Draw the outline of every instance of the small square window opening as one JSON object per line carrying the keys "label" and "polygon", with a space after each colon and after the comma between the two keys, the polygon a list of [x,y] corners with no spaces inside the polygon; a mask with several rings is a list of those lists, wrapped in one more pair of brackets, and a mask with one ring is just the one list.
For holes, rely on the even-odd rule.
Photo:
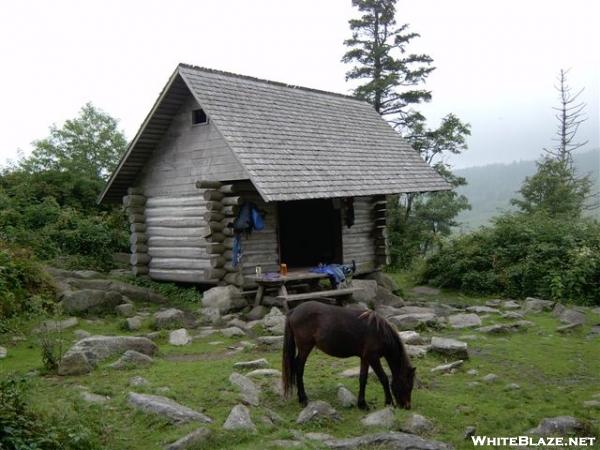
{"label": "small square window opening", "polygon": [[208,123],[208,118],[205,112],[201,109],[197,109],[192,111],[192,124],[196,125],[197,124],[204,124]]}

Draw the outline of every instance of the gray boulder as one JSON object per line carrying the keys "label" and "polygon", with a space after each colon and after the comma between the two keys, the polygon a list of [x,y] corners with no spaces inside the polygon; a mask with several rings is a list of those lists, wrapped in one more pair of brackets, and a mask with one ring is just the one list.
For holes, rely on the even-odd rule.
{"label": "gray boulder", "polygon": [[410,357],[423,357],[428,353],[430,349],[430,345],[406,345],[405,343],[404,347],[407,353]]}
{"label": "gray boulder", "polygon": [[120,315],[124,317],[131,317],[135,315],[135,308],[133,304],[129,303],[123,303],[125,304],[118,305],[115,307],[115,311]]}
{"label": "gray boulder", "polygon": [[352,294],[352,298],[354,302],[363,302],[367,304],[372,302],[376,302],[377,294],[377,283],[375,280],[361,279],[353,279],[351,285],[352,288],[355,288],[359,289]]}
{"label": "gray boulder", "polygon": [[482,381],[486,382],[487,383],[493,383],[497,381],[498,381],[499,377],[496,374],[490,373],[482,377]]}
{"label": "gray boulder", "polygon": [[411,414],[403,423],[400,430],[410,433],[418,435],[424,434],[428,433],[432,431],[434,427],[432,422],[428,419],[421,415],[417,414]]}
{"label": "gray boulder", "polygon": [[260,359],[249,361],[242,361],[234,363],[233,367],[239,369],[254,369],[267,368],[271,365],[269,363],[266,359],[262,358]]}
{"label": "gray boulder", "polygon": [[82,399],[88,403],[103,404],[109,401],[110,397],[93,393],[90,392],[86,390],[82,390],[80,394]]}
{"label": "gray boulder", "polygon": [[211,433],[210,429],[204,428],[199,428],[186,435],[174,442],[166,446],[163,450],[186,450],[192,447],[198,446],[207,440]]}
{"label": "gray boulder", "polygon": [[562,323],[567,324],[574,324],[581,325],[585,324],[586,320],[586,315],[583,313],[574,309],[566,309],[559,314],[559,319]]}
{"label": "gray boulder", "polygon": [[400,297],[396,295],[391,291],[381,286],[377,286],[376,294],[376,298],[375,302],[378,304],[382,304],[387,305],[399,307],[404,305],[404,300]]}
{"label": "gray boulder", "polygon": [[404,344],[413,345],[421,345],[426,343],[426,340],[420,336],[420,334],[412,330],[408,330],[404,331],[401,331],[398,333],[401,339]]}
{"label": "gray boulder", "polygon": [[283,336],[261,336],[257,338],[257,342],[262,345],[267,347],[273,350],[279,350],[283,348]]}
{"label": "gray boulder", "polygon": [[268,314],[264,316],[263,321],[263,326],[265,330],[272,334],[277,335],[281,335],[284,333],[286,316],[276,307],[272,307]]}
{"label": "gray boulder", "polygon": [[477,314],[473,313],[469,313],[467,314],[458,314],[452,315],[448,317],[449,324],[452,328],[459,329],[466,328],[482,326],[481,318]]}
{"label": "gray boulder", "polygon": [[464,360],[469,358],[468,351],[468,347],[467,343],[458,340],[447,338],[436,337],[432,337],[431,342],[431,351],[444,355],[456,357]]}
{"label": "gray boulder", "polygon": [[159,311],[154,314],[154,328],[159,329],[168,329],[179,328],[183,326],[184,320],[184,314],[181,310],[174,308],[170,308],[165,310]]}
{"label": "gray boulder", "polygon": [[361,419],[361,423],[366,426],[374,426],[390,428],[394,425],[395,417],[392,408],[386,406],[386,408],[373,412]]}
{"label": "gray boulder", "polygon": [[177,346],[182,346],[190,344],[192,341],[192,339],[188,332],[184,327],[180,329],[174,330],[169,333],[169,344]]}
{"label": "gray boulder", "polygon": [[446,364],[437,366],[431,369],[431,372],[434,373],[438,372],[441,373],[449,373],[454,371],[463,364],[464,360],[458,360],[451,363]]}
{"label": "gray boulder", "polygon": [[233,407],[223,426],[224,429],[229,430],[245,430],[256,431],[256,427],[252,421],[250,415],[248,408],[241,404],[239,404]]}
{"label": "gray boulder", "polygon": [[135,387],[140,386],[144,386],[149,384],[148,380],[140,376],[134,376],[129,379],[128,384]]}
{"label": "gray boulder", "polygon": [[78,329],[74,331],[74,335],[77,341],[78,341],[91,336],[91,333],[85,330],[81,329]]}
{"label": "gray boulder", "polygon": [[110,312],[118,305],[124,303],[125,298],[118,292],[114,291],[109,291],[90,289],[83,289],[67,293],[63,296],[61,304],[64,312],[68,314],[84,314],[94,312]]}
{"label": "gray boulder", "polygon": [[534,325],[534,323],[529,321],[524,320],[520,320],[512,323],[496,324],[477,328],[477,331],[484,333],[491,334],[502,334],[515,332],[522,331]]}
{"label": "gray boulder", "polygon": [[232,326],[232,327],[225,328],[220,330],[220,332],[223,336],[228,337],[238,337],[245,336],[246,334],[242,329],[236,326]]}
{"label": "gray boulder", "polygon": [[180,404],[169,398],[161,396],[146,394],[141,394],[133,392],[129,392],[127,399],[129,405],[143,412],[160,416],[174,424],[181,424],[191,422],[211,423],[212,419],[205,415]]}
{"label": "gray boulder", "polygon": [[257,406],[259,405],[259,401],[260,389],[247,377],[238,373],[234,372],[229,377],[229,382],[239,389],[240,393],[241,400],[248,405]]}
{"label": "gray boulder", "polygon": [[261,320],[267,313],[269,309],[265,306],[261,305],[257,305],[252,308],[246,315],[246,320],[251,321]]}
{"label": "gray boulder", "polygon": [[514,311],[506,311],[501,314],[501,317],[505,319],[516,320],[521,320],[525,317],[521,313]]}
{"label": "gray boulder", "polygon": [[532,297],[527,297],[524,303],[523,308],[525,312],[532,312],[537,313],[547,311],[551,311],[554,306],[554,302],[552,301],[540,299]]}
{"label": "gray boulder", "polygon": [[143,321],[142,317],[138,316],[134,316],[134,317],[127,318],[124,323],[124,328],[127,330],[132,331],[136,331],[142,328]]}
{"label": "gray boulder", "polygon": [[79,321],[78,317],[72,317],[62,320],[46,320],[37,328],[33,331],[37,333],[44,332],[60,332],[78,325]]}
{"label": "gray boulder", "polygon": [[438,322],[435,314],[431,313],[411,313],[409,314],[404,314],[390,317],[389,320],[392,324],[396,325],[398,329],[402,331],[407,330],[412,330],[421,326],[435,326]]}
{"label": "gray boulder", "polygon": [[153,359],[149,356],[134,350],[127,350],[118,360],[109,366],[110,367],[116,369],[124,369],[138,367],[147,367],[153,363]]}
{"label": "gray boulder", "polygon": [[501,304],[501,308],[505,310],[514,310],[519,309],[521,308],[521,304],[513,300],[506,300]]}
{"label": "gray boulder", "polygon": [[7,354],[8,354],[8,350],[4,347],[0,346],[0,359],[2,359],[6,358]]}
{"label": "gray boulder", "polygon": [[128,350],[134,350],[149,356],[153,355],[158,351],[158,347],[150,340],[143,337],[121,336],[92,336],[79,341],[73,345],[65,354],[60,361],[58,371],[59,375],[78,375],[88,373],[100,362],[115,355],[122,354]]}
{"label": "gray boulder", "polygon": [[327,419],[328,420],[340,420],[340,417],[336,410],[328,403],[323,401],[317,400],[309,403],[300,413],[296,421],[298,424],[302,424],[317,420]]}
{"label": "gray boulder", "polygon": [[242,295],[240,290],[236,287],[232,285],[228,285],[226,286],[216,286],[204,292],[202,299],[202,305],[206,308],[217,308],[222,315],[232,311],[241,309],[247,306],[247,302]]}
{"label": "gray boulder", "polygon": [[495,308],[487,306],[482,306],[476,305],[478,306],[473,306],[467,307],[466,311],[478,314],[498,314],[501,312],[496,308]]}
{"label": "gray boulder", "polygon": [[527,431],[527,434],[538,436],[565,436],[573,434],[579,434],[584,431],[584,427],[583,423],[574,417],[570,416],[558,416],[551,418],[544,418],[538,425],[538,426]]}
{"label": "gray boulder", "polygon": [[394,279],[386,273],[379,271],[367,275],[363,278],[370,280],[375,280],[378,286],[388,290],[393,293],[398,292],[400,289],[398,285]]}
{"label": "gray boulder", "polygon": [[279,370],[275,369],[268,368],[264,368],[262,369],[257,369],[253,370],[248,373],[247,374],[248,377],[265,378],[276,377],[281,377],[281,373]]}
{"label": "gray boulder", "polygon": [[455,449],[449,444],[437,441],[426,439],[413,434],[400,432],[385,432],[383,433],[372,434],[346,439],[339,439],[329,440],[324,442],[325,446],[332,449],[349,450],[373,448],[384,448],[392,450],[451,450]]}
{"label": "gray boulder", "polygon": [[339,386],[337,393],[337,398],[341,406],[345,408],[349,408],[357,405],[357,399],[355,395],[344,386]]}

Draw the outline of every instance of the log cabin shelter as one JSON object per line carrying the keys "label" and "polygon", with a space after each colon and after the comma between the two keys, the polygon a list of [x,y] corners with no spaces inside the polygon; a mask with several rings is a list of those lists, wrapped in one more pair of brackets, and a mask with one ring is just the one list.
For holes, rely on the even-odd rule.
{"label": "log cabin shelter", "polygon": [[[179,64],[173,73],[110,178],[100,198],[101,202],[123,202],[130,221],[131,266],[134,274],[146,274],[156,280],[197,283],[249,285],[258,265],[263,273],[277,271],[282,262],[291,270],[325,263],[348,263],[355,260],[358,274],[376,270],[386,263],[387,251],[385,228],[386,195],[400,193],[448,190],[448,185],[379,115],[368,103],[349,96],[188,65]],[[236,233],[231,226],[243,205],[254,204],[264,221],[264,228],[240,235],[241,257],[236,265],[233,261]]]}

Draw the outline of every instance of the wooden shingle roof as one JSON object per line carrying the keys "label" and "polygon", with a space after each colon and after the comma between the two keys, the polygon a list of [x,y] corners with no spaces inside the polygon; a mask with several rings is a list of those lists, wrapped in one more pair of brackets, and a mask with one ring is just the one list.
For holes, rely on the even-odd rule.
{"label": "wooden shingle roof", "polygon": [[348,96],[287,85],[224,72],[180,64],[178,73],[246,170],[251,180],[265,201],[276,201],[446,190],[449,186],[376,112],[370,104]]}

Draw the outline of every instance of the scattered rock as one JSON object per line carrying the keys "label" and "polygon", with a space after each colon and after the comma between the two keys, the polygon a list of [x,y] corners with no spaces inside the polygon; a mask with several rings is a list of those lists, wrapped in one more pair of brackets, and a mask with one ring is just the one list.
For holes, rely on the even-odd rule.
{"label": "scattered rock", "polygon": [[254,369],[267,368],[271,365],[269,363],[266,359],[262,358],[260,359],[249,361],[243,361],[234,363],[233,367],[239,369]]}
{"label": "scattered rock", "polygon": [[232,409],[223,426],[224,429],[229,430],[247,430],[256,431],[256,427],[252,421],[250,415],[248,408],[242,404],[238,404],[232,408]]}
{"label": "scattered rock", "polygon": [[378,304],[388,305],[395,306],[404,306],[404,300],[400,297],[396,295],[391,291],[381,286],[377,286],[375,302]]}
{"label": "scattered rock", "polygon": [[207,321],[215,325],[220,324],[222,321],[221,314],[218,308],[200,308],[199,310],[200,314],[202,314]]}
{"label": "scattered rock", "polygon": [[431,307],[416,306],[412,305],[409,305],[398,308],[391,308],[397,313],[394,315],[417,314],[436,314],[435,308]]}
{"label": "scattered rock", "polygon": [[591,309],[591,313],[592,312],[596,314],[600,315],[600,307],[596,307],[596,308]]}
{"label": "scattered rock", "polygon": [[345,408],[349,408],[357,405],[357,399],[355,395],[344,386],[339,386],[337,393],[337,398],[341,406]]}
{"label": "scattered rock", "polygon": [[94,312],[110,312],[118,305],[124,303],[125,299],[119,292],[113,291],[108,291],[96,289],[83,289],[75,291],[69,292],[63,295],[61,305],[64,312],[68,314],[84,314]]}
{"label": "scattered rock", "polygon": [[486,375],[481,380],[487,383],[492,383],[497,381],[499,377],[495,374],[491,373]]}
{"label": "scattered rock", "polygon": [[430,345],[404,345],[404,347],[407,353],[410,357],[423,357],[427,354],[430,349]]}
{"label": "scattered rock", "polygon": [[249,377],[281,377],[281,373],[279,370],[266,368],[264,369],[257,369],[253,370],[246,375]]}
{"label": "scattered rock", "polygon": [[408,330],[406,331],[402,331],[398,332],[401,339],[404,344],[413,345],[421,345],[426,343],[426,340],[421,337],[420,334],[412,330]]}
{"label": "scattered rock", "polygon": [[242,330],[247,330],[247,326],[248,326],[246,322],[237,318],[235,318],[226,323],[228,327],[236,327],[241,329]]}
{"label": "scattered rock", "polygon": [[297,448],[303,446],[303,443],[299,441],[295,440],[287,439],[279,439],[271,441],[271,445],[282,448]]}
{"label": "scattered rock", "polygon": [[534,325],[533,322],[525,320],[520,320],[512,323],[496,324],[477,328],[477,331],[484,333],[491,334],[503,334],[521,331],[526,329]]}
{"label": "scattered rock", "polygon": [[8,354],[8,350],[4,347],[0,346],[0,359],[2,359],[6,358],[7,354]]}
{"label": "scattered rock", "polygon": [[174,330],[169,333],[169,344],[177,346],[181,346],[186,345],[191,343],[192,341],[191,337],[188,332],[184,327],[180,329]]}
{"label": "scattered rock", "polygon": [[392,277],[385,273],[380,271],[378,271],[364,276],[364,279],[372,280],[376,281],[377,285],[388,290],[393,293],[396,293],[400,291],[400,289],[396,281]]}
{"label": "scattered rock", "polygon": [[545,418],[534,428],[527,431],[527,434],[539,436],[564,436],[572,434],[578,434],[584,430],[583,424],[576,418],[569,416],[558,416],[551,418]]}
{"label": "scattered rock", "polygon": [[158,348],[151,340],[143,337],[121,336],[91,336],[78,342],[67,351],[60,361],[58,371],[59,375],[78,375],[88,373],[101,361],[115,355],[123,353],[128,350],[134,350],[149,356],[153,355],[157,352]]}
{"label": "scattered rock", "polygon": [[267,314],[268,310],[267,306],[261,305],[257,305],[252,308],[246,315],[246,320],[251,321],[255,321],[260,320]]}
{"label": "scattered rock", "polygon": [[90,334],[88,331],[80,329],[74,331],[74,335],[76,339],[77,340],[81,340],[91,336],[91,332]]}
{"label": "scattered rock", "polygon": [[459,360],[448,364],[440,365],[436,367],[431,369],[431,372],[436,372],[447,373],[452,372],[463,364],[464,360]]}
{"label": "scattered rock", "polygon": [[472,313],[468,314],[457,314],[449,316],[448,319],[449,323],[452,328],[459,329],[473,327],[481,326],[482,322],[480,317],[477,314]]}
{"label": "scattered rock", "polygon": [[128,403],[133,407],[144,412],[161,416],[172,423],[179,424],[190,422],[212,423],[212,419],[205,415],[180,404],[166,397],[146,394],[141,394],[130,392],[128,395]]}
{"label": "scattered rock", "polygon": [[33,330],[35,333],[46,332],[60,332],[78,325],[79,321],[78,317],[72,317],[62,320],[47,320],[43,322],[39,327]]}
{"label": "scattered rock", "polygon": [[472,306],[470,307],[466,307],[467,311],[478,314],[498,314],[501,312],[496,308],[495,308],[488,306]]}
{"label": "scattered rock", "polygon": [[150,365],[154,362],[152,358],[142,353],[138,352],[134,350],[127,350],[118,360],[109,366],[114,369],[123,369],[137,367],[145,367]]}
{"label": "scattered rock", "polygon": [[600,410],[600,400],[589,400],[583,402],[583,407],[592,409],[596,409]]}
{"label": "scattered rock", "polygon": [[130,331],[136,331],[142,328],[142,324],[143,322],[142,317],[136,316],[128,318],[127,318],[124,323],[124,328]]}
{"label": "scattered rock", "polygon": [[366,435],[345,439],[336,439],[323,442],[328,448],[344,450],[354,450],[364,448],[385,448],[401,450],[453,450],[452,446],[442,442],[426,439],[410,433],[396,432],[388,432]]}
{"label": "scattered rock", "polygon": [[309,440],[313,440],[322,442],[325,441],[330,440],[335,438],[333,436],[326,433],[316,432],[309,432],[305,434],[305,438]]}
{"label": "scattered rock", "polygon": [[351,286],[353,288],[357,288],[357,291],[353,292],[352,297],[353,302],[363,302],[367,304],[371,303],[376,301],[377,297],[377,292],[378,286],[376,280],[362,279],[353,279]]}
{"label": "scattered rock", "polygon": [[403,431],[414,434],[419,435],[428,433],[432,431],[434,427],[432,422],[423,416],[418,414],[411,414],[403,423],[400,429]]}
{"label": "scattered rock", "polygon": [[332,420],[340,420],[340,417],[336,410],[328,403],[323,401],[317,400],[309,403],[300,413],[296,421],[299,424],[303,424],[315,420],[327,419]]}
{"label": "scattered rock", "polygon": [[590,337],[600,336],[600,325],[596,325],[592,326],[588,335]]}
{"label": "scattered rock", "polygon": [[279,350],[283,348],[283,336],[262,336],[257,338],[258,343],[262,345],[266,346],[274,350]]}
{"label": "scattered rock", "polygon": [[361,419],[361,423],[366,426],[378,426],[383,427],[390,428],[394,425],[395,417],[392,408],[386,406],[386,408],[379,410],[369,414]]}
{"label": "scattered rock", "polygon": [[228,285],[226,286],[216,286],[204,292],[202,299],[202,305],[206,308],[217,308],[221,314],[225,314],[231,311],[239,310],[247,306],[247,302],[242,295],[240,290],[236,287],[232,285]]}
{"label": "scattered rock", "polygon": [[559,333],[564,333],[578,329],[580,328],[584,325],[580,323],[571,323],[557,327],[556,331]]}
{"label": "scattered rock", "polygon": [[124,317],[131,317],[135,315],[135,308],[133,304],[129,303],[125,303],[116,306],[115,311],[120,315]]}
{"label": "scattered rock", "polygon": [[514,310],[519,309],[521,308],[521,304],[513,300],[507,300],[502,303],[501,308],[505,310]]}
{"label": "scattered rock", "polygon": [[531,297],[527,297],[524,303],[523,308],[525,312],[532,312],[537,313],[547,311],[551,311],[554,305],[554,302],[548,300],[544,300]]}
{"label": "scattered rock", "polygon": [[422,295],[435,296],[440,294],[440,290],[439,289],[428,286],[417,286],[411,289],[411,293],[417,295]]}
{"label": "scattered rock", "polygon": [[467,371],[467,374],[473,376],[475,376],[479,374],[479,371],[476,369],[471,369]]}
{"label": "scattered rock", "polygon": [[566,309],[559,314],[559,319],[562,323],[572,325],[572,324],[577,325],[581,325],[585,324],[586,320],[585,314],[581,312],[574,309]]}
{"label": "scattered rock", "polygon": [[263,317],[263,325],[266,331],[272,334],[276,335],[280,335],[284,333],[286,317],[281,312],[278,308],[272,307],[269,313]]}
{"label": "scattered rock", "polygon": [[432,313],[412,313],[408,314],[404,314],[390,317],[389,320],[392,323],[400,330],[412,330],[420,326],[434,326],[437,324],[436,315]]}
{"label": "scattered rock", "polygon": [[236,337],[245,336],[246,334],[243,330],[235,326],[231,327],[230,327],[219,330],[221,334],[226,337]]}
{"label": "scattered rock", "polygon": [[464,433],[464,439],[467,440],[469,439],[476,434],[476,427],[474,426],[469,426],[465,428]]}
{"label": "scattered rock", "polygon": [[184,314],[181,310],[174,308],[171,308],[154,313],[154,327],[157,329],[168,329],[179,328],[183,325],[184,319]]}
{"label": "scattered rock", "polygon": [[492,299],[485,302],[485,304],[486,306],[494,308],[500,307],[503,302],[501,299]]}
{"label": "scattered rock", "polygon": [[95,394],[85,390],[81,391],[81,398],[85,401],[91,403],[101,404],[105,403],[110,400],[110,398],[106,396]]}
{"label": "scattered rock", "polygon": [[502,312],[501,317],[505,319],[516,320],[521,320],[524,318],[523,314],[520,313],[515,311],[507,311],[503,313]]}
{"label": "scattered rock", "polygon": [[250,405],[255,406],[259,406],[259,399],[260,389],[247,377],[235,372],[234,372],[229,376],[229,381],[240,390],[240,395],[243,402]]}
{"label": "scattered rock", "polygon": [[148,385],[149,383],[146,379],[141,376],[134,376],[129,379],[128,384],[135,387]]}
{"label": "scattered rock", "polygon": [[208,439],[211,433],[209,429],[205,428],[199,428],[170,444],[165,447],[164,450],[185,450],[199,445]]}
{"label": "scattered rock", "polygon": [[444,355],[457,357],[464,360],[469,358],[468,351],[468,347],[467,343],[454,339],[437,337],[433,337],[431,341],[431,351]]}
{"label": "scattered rock", "polygon": [[[340,373],[340,376],[346,378],[354,378],[359,377],[360,373],[360,367],[358,366],[356,367],[350,368],[345,370]],[[374,375],[373,369],[369,367],[368,375]]]}
{"label": "scattered rock", "polygon": [[504,388],[504,390],[508,391],[513,390],[518,390],[520,389],[520,385],[515,383],[508,383]]}

